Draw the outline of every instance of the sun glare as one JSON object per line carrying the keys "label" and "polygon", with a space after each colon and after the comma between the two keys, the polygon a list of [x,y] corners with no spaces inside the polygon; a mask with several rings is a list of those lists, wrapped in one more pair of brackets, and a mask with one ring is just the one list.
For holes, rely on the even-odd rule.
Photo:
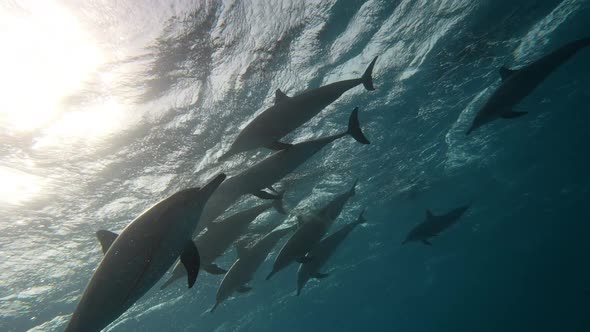
{"label": "sun glare", "polygon": [[24,2],[25,10],[17,13],[0,9],[0,39],[3,45],[0,55],[0,86],[3,95],[0,99],[0,126],[11,132],[24,132],[34,130],[44,126],[58,113],[59,103],[63,97],[79,88],[81,84],[104,60],[100,50],[93,44],[92,39],[82,28],[75,17],[65,8],[52,0]]}
{"label": "sun glare", "polygon": [[3,183],[0,187],[0,203],[6,203],[17,204],[27,200],[36,195],[41,190],[41,180],[36,176],[10,168],[0,166],[0,183]]}

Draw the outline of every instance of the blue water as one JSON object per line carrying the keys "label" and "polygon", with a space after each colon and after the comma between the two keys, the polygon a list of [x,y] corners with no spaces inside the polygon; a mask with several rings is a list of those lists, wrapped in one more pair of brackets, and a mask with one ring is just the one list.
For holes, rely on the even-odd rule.
{"label": "blue water", "polygon": [[[345,128],[349,112],[358,105],[361,123],[372,144],[364,147],[347,137],[332,143],[280,184],[289,188],[285,203],[294,210],[285,223],[295,222],[295,215],[320,206],[359,178],[359,188],[331,230],[352,221],[364,207],[368,223],[354,230],[327,266],[329,278],[310,281],[300,297],[295,297],[295,265],[264,282],[280,244],[260,269],[248,294],[234,297],[209,314],[221,277],[201,273],[194,289],[186,290],[182,282],[163,292],[152,290],[106,330],[111,331],[590,331],[590,240],[590,181],[588,149],[590,114],[590,49],[583,50],[561,67],[516,109],[530,114],[515,120],[499,120],[464,137],[473,117],[499,82],[500,66],[519,67],[571,41],[590,36],[590,0],[320,1],[151,1],[138,7],[111,0],[44,2],[0,1],[4,45],[0,81],[9,104],[3,104],[0,120],[0,175],[6,189],[0,190],[0,331],[62,331],[102,255],[93,233],[100,228],[117,231],[152,204],[182,188],[198,185],[220,170],[232,175],[270,154],[262,149],[239,156],[222,165],[214,162],[251,118],[272,104],[277,87],[290,95],[339,80],[358,77],[374,56],[380,56],[374,71],[375,92],[354,88],[287,139],[301,141],[338,132]],[[433,246],[401,243],[410,228],[424,220],[426,209],[441,213],[468,202],[472,207],[455,226],[432,240]],[[236,257],[231,249],[217,264],[228,268]],[[278,222],[271,211],[255,222]],[[92,60],[96,50],[102,55],[91,65],[77,63]],[[250,198],[239,205],[245,207],[257,201]],[[31,114],[17,124],[17,114]]]}

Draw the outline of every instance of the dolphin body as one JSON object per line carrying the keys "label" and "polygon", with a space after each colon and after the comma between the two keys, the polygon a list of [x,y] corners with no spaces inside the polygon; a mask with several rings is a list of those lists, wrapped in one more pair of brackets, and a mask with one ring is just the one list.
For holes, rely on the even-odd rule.
{"label": "dolphin body", "polygon": [[188,285],[190,289],[194,285],[199,270],[200,260],[198,251],[190,238],[198,222],[199,216],[205,203],[215,190],[225,180],[225,174],[220,174],[202,188],[192,188],[178,192],[154,205],[131,222],[119,235],[106,231],[96,232],[104,249],[108,248],[103,258],[91,279],[66,328],[66,332],[85,332],[100,331],[120,316],[150,289],[166,272],[179,256],[188,273]]}
{"label": "dolphin body", "polygon": [[306,255],[307,262],[300,265],[297,274],[297,291],[296,296],[300,295],[302,289],[308,281],[312,278],[322,279],[328,276],[328,273],[324,273],[318,272],[322,267],[331,257],[340,245],[347,237],[352,230],[357,226],[366,222],[363,215],[365,210],[362,211],[357,220],[344,226],[329,236],[325,238]]}
{"label": "dolphin body", "polygon": [[426,220],[412,229],[402,244],[404,244],[413,241],[420,241],[427,245],[432,245],[429,241],[429,239],[437,235],[454,224],[459,220],[469,207],[470,206],[462,206],[442,215],[436,216],[429,210],[426,211]]}
{"label": "dolphin body", "polygon": [[216,296],[216,304],[211,308],[210,312],[213,312],[222,302],[228,298],[235,292],[243,293],[248,292],[252,288],[246,285],[252,280],[254,274],[280,239],[282,238],[294,228],[289,227],[273,230],[255,243],[252,247],[248,248],[236,246],[238,253],[238,259],[231,267],[223,279],[218,289]]}
{"label": "dolphin body", "polygon": [[590,45],[590,38],[584,38],[570,43],[545,56],[529,65],[519,69],[509,69],[504,66],[500,68],[499,72],[502,79],[502,83],[495,91],[483,107],[477,114],[470,128],[466,133],[467,136],[476,129],[490,122],[499,118],[509,119],[518,118],[528,113],[526,112],[515,112],[512,108],[520,102],[527,96],[551,74],[555,69],[568,60],[581,49]]}
{"label": "dolphin body", "polygon": [[306,254],[316,246],[329,229],[341,212],[344,206],[350,198],[355,195],[355,188],[358,180],[355,181],[351,188],[347,191],[338,195],[325,206],[315,213],[307,220],[303,220],[303,218],[299,217],[299,228],[292,235],[281,249],[273,265],[272,270],[266,278],[267,281],[275,274],[295,261],[302,263],[308,261]]}
{"label": "dolphin body", "polygon": [[241,196],[247,194],[253,194],[262,198],[277,198],[261,190],[271,186],[296,169],[324,147],[333,141],[348,135],[352,136],[356,141],[362,144],[371,144],[362,132],[358,120],[358,108],[354,108],[349,118],[348,130],[338,134],[295,144],[286,149],[278,151],[249,168],[234,176],[228,178],[215,192],[206,204],[201,217],[201,221],[197,227],[197,231],[201,230],[222,214]]}
{"label": "dolphin body", "polygon": [[[281,199],[269,203],[265,203],[237,213],[221,221],[209,224],[206,231],[202,233],[196,238],[195,243],[200,252],[202,269],[212,274],[225,274],[227,271],[217,266],[214,261],[224,253],[244,232],[252,221],[254,220],[262,213],[273,207],[285,214]],[[177,280],[186,276],[186,271],[179,261],[173,268],[172,274],[168,280],[162,285],[160,289],[164,289]]]}
{"label": "dolphin body", "polygon": [[374,90],[371,74],[377,58],[376,56],[369,65],[361,78],[346,80],[329,84],[316,89],[311,89],[292,97],[287,96],[278,88],[275,93],[275,104],[261,113],[242,130],[227,152],[219,159],[222,160],[239,153],[261,147],[265,147],[274,150],[282,150],[292,145],[278,141],[283,137],[308,121],[329,105],[335,101],[345,92],[361,84],[369,91]]}

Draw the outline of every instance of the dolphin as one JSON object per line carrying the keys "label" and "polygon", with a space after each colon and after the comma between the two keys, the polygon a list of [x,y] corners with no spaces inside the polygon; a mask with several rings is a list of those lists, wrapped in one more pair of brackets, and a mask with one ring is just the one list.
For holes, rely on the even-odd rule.
{"label": "dolphin", "polygon": [[299,227],[283,246],[275,260],[272,270],[265,279],[268,280],[275,274],[295,261],[302,263],[308,261],[307,253],[315,247],[326,233],[339,215],[349,198],[355,195],[355,188],[358,180],[357,179],[349,190],[336,196],[329,203],[307,218],[298,217]]}
{"label": "dolphin", "polygon": [[[284,208],[282,205],[282,198],[269,203],[265,203],[237,213],[221,221],[210,223],[207,230],[197,236],[195,243],[200,253],[202,269],[212,274],[225,274],[227,271],[216,265],[214,261],[224,253],[244,232],[252,221],[256,219],[259,215],[274,206],[280,213],[285,214]],[[186,276],[186,271],[179,261],[173,268],[172,274],[168,280],[162,285],[160,289],[164,289],[177,280]]]}
{"label": "dolphin", "polygon": [[287,96],[278,88],[275,93],[275,104],[261,113],[249,123],[239,134],[229,149],[219,160],[223,160],[233,155],[260,147],[264,147],[274,150],[282,150],[292,145],[278,141],[283,137],[307,122],[326,107],[335,101],[345,92],[361,84],[369,91],[374,90],[372,79],[372,73],[377,57],[375,57],[360,78],[341,81],[329,84],[316,89],[311,89],[292,97]]}
{"label": "dolphin", "polygon": [[347,237],[352,230],[357,226],[366,222],[363,215],[364,211],[363,209],[357,220],[344,226],[329,236],[325,238],[306,255],[307,262],[300,265],[297,274],[297,291],[296,296],[300,295],[302,289],[308,281],[312,278],[322,279],[328,276],[328,273],[323,273],[319,272],[320,268],[327,262],[340,245]]}
{"label": "dolphin", "polygon": [[459,207],[439,216],[435,215],[429,210],[426,211],[426,220],[412,229],[402,244],[404,244],[413,241],[420,241],[427,245],[432,245],[429,241],[429,239],[437,235],[454,224],[459,220],[469,207],[468,205]]}
{"label": "dolphin", "polygon": [[295,144],[286,149],[278,151],[254,165],[238,174],[228,178],[215,192],[206,204],[201,217],[201,221],[197,228],[198,232],[222,214],[241,196],[247,194],[253,194],[261,198],[277,198],[262,190],[271,186],[296,169],[324,147],[333,141],[348,135],[352,136],[356,141],[362,144],[371,144],[362,132],[358,120],[358,106],[352,112],[349,118],[347,131],[334,135]]}
{"label": "dolphin", "polygon": [[219,174],[202,188],[192,188],[178,192],[149,208],[124,228],[120,235],[101,230],[97,234],[104,248],[108,248],[97,269],[94,273],[66,328],[66,332],[83,332],[100,331],[120,316],[150,289],[166,272],[179,256],[188,273],[188,288],[194,285],[199,270],[200,260],[198,251],[191,239],[194,230],[205,202],[225,179],[225,174]]}
{"label": "dolphin", "polygon": [[284,227],[272,231],[259,240],[249,248],[240,246],[236,246],[238,258],[223,278],[216,294],[216,304],[211,308],[210,312],[213,312],[218,306],[221,303],[235,292],[243,293],[248,292],[252,288],[246,285],[252,280],[254,274],[280,239],[294,229],[294,227]]}
{"label": "dolphin", "polygon": [[555,69],[568,60],[581,49],[590,45],[590,38],[585,38],[568,44],[532,63],[519,69],[512,69],[502,66],[499,71],[502,81],[501,85],[497,88],[480,111],[476,115],[470,128],[466,133],[467,136],[476,129],[492,121],[500,118],[509,119],[518,118],[528,113],[513,111],[513,107],[519,103],[526,97],[552,73]]}

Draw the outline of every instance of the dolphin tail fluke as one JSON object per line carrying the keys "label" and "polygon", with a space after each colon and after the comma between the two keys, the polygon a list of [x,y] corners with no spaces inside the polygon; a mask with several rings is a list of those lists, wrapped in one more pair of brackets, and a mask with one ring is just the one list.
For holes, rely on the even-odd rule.
{"label": "dolphin tail fluke", "polygon": [[375,90],[374,85],[373,87],[372,73],[375,63],[378,57],[375,57],[369,65],[361,78],[362,83],[366,90],[372,91]]}
{"label": "dolphin tail fluke", "polygon": [[358,107],[356,107],[352,112],[349,118],[348,130],[347,133],[353,137],[356,141],[362,144],[370,144],[370,142],[365,136],[362,131],[360,127],[360,124],[358,118]]}
{"label": "dolphin tail fluke", "polygon": [[209,313],[213,313],[218,306],[219,304],[219,302],[216,302],[214,306],[209,310]]}

